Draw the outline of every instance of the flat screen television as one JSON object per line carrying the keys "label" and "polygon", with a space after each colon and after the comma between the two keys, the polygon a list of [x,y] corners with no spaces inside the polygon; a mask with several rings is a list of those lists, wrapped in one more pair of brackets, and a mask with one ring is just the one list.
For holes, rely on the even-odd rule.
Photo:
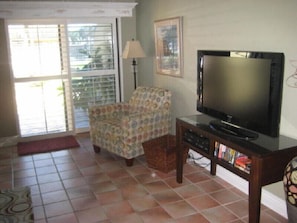
{"label": "flat screen television", "polygon": [[208,115],[214,117],[214,121],[209,124],[214,129],[238,137],[248,139],[255,139],[261,133],[273,137],[279,136],[279,130],[281,109],[284,63],[284,54],[277,52],[261,52],[239,51],[228,51],[198,50],[197,72],[198,76],[197,95],[197,111]]}

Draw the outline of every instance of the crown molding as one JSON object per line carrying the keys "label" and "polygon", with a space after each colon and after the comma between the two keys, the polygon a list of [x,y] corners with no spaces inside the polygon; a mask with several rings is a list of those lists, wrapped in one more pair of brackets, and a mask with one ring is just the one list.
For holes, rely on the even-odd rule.
{"label": "crown molding", "polygon": [[108,2],[73,2],[65,1],[61,2],[39,1],[0,1],[0,18],[9,19],[29,19],[52,18],[63,18],[92,17],[90,18],[99,17],[132,17],[132,10],[138,3]]}

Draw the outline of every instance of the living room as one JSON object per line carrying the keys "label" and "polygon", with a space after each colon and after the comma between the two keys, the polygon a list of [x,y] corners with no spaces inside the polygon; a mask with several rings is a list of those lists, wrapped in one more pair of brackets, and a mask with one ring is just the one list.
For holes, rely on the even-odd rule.
{"label": "living room", "polygon": [[[283,96],[280,133],[297,139],[297,120],[295,113],[297,106],[295,102],[296,94],[296,89],[287,85],[286,80],[295,73],[297,47],[295,43],[295,39],[297,32],[294,28],[294,23],[297,19],[295,11],[297,5],[294,0],[284,1],[273,0],[257,1],[205,1],[189,0],[185,1],[171,0],[140,0],[135,8],[135,17],[122,19],[122,42],[135,38],[140,41],[147,57],[138,60],[138,85],[157,86],[170,89],[173,93],[172,109],[173,115],[173,126],[175,126],[175,117],[197,114],[196,106],[197,92],[197,49],[229,50],[248,50],[281,52],[285,53],[285,60]],[[183,45],[183,74],[181,78],[157,74],[155,68],[154,21],[163,19],[176,17],[180,15],[183,19],[182,29]],[[133,84],[133,78],[130,68],[131,60],[123,61],[125,77],[124,82],[124,99],[128,99],[134,89]],[[279,183],[266,188],[268,192],[283,200],[283,185]],[[8,108],[2,116],[13,113]],[[4,100],[3,104],[12,103]]]}

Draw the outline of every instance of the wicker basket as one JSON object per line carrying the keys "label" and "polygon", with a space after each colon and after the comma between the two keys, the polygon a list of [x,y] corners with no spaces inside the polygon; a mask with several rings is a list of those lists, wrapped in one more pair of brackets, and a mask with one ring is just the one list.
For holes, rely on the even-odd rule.
{"label": "wicker basket", "polygon": [[[163,172],[167,173],[172,170],[176,169],[176,140],[175,135],[165,135],[148,141],[143,143],[143,146],[146,159],[149,167],[155,169],[159,170]],[[184,149],[184,164],[186,161],[188,153],[188,149]]]}

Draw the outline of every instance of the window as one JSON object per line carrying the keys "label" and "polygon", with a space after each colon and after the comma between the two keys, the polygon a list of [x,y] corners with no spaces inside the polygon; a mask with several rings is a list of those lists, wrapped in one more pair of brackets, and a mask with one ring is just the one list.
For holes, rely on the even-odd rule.
{"label": "window", "polygon": [[20,135],[24,137],[56,133],[63,133],[76,130],[77,131],[88,129],[89,123],[87,109],[89,105],[93,103],[105,104],[117,102],[119,89],[116,32],[116,19],[105,19],[101,21],[37,21],[22,21],[21,23],[14,21],[9,22],[8,28],[11,53],[11,58],[15,83],[16,99],[19,121]]}

